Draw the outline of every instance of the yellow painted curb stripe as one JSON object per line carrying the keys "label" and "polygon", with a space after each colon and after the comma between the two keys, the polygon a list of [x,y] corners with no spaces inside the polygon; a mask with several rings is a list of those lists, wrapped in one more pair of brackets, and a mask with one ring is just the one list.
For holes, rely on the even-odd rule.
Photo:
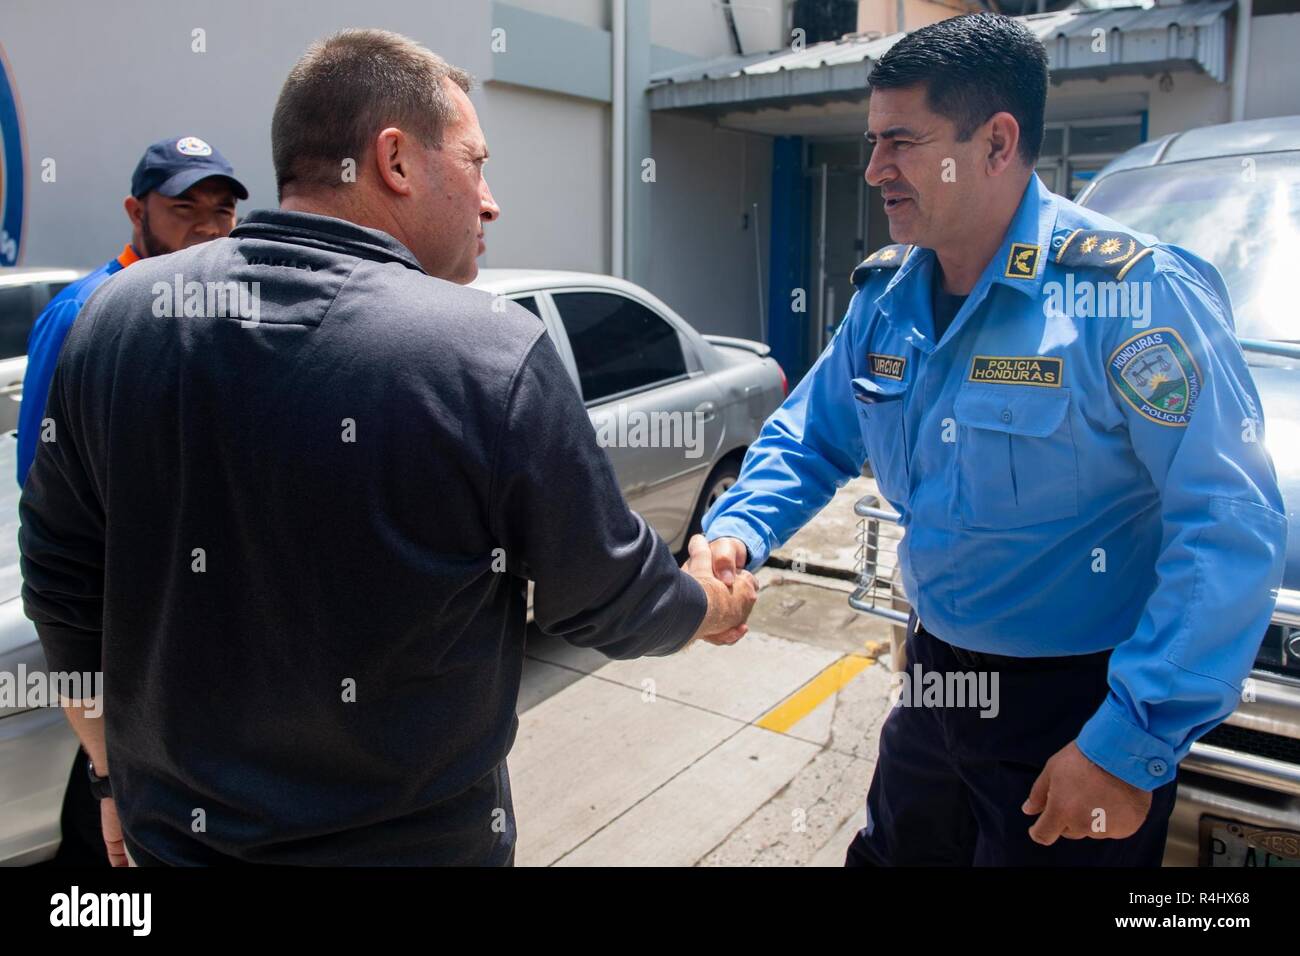
{"label": "yellow painted curb stripe", "polygon": [[859,655],[847,655],[827,667],[808,683],[767,713],[757,721],[757,726],[769,730],[782,733],[787,732],[829,697],[844,687],[856,676],[873,663],[873,659]]}

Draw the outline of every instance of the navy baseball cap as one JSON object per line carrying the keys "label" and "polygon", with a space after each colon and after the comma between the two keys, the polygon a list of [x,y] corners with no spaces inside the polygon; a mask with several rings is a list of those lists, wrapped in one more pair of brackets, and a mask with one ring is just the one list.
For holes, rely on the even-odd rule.
{"label": "navy baseball cap", "polygon": [[230,181],[239,200],[247,199],[249,194],[245,186],[235,177],[233,167],[214,147],[195,136],[183,136],[160,141],[149,146],[137,165],[132,177],[131,195],[138,198],[151,191],[157,191],[163,196],[176,197],[201,180],[213,176],[220,176]]}

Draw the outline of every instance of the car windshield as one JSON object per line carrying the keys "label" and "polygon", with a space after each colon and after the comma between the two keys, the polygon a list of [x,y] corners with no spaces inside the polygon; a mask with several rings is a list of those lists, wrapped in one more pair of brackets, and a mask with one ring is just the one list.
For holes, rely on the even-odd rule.
{"label": "car windshield", "polygon": [[1230,292],[1239,337],[1293,342],[1300,341],[1300,313],[1293,290],[1300,256],[1300,151],[1246,157],[1234,156],[1121,171],[1101,179],[1084,204],[1133,228],[1157,236],[1161,241],[1184,247],[1216,265]]}

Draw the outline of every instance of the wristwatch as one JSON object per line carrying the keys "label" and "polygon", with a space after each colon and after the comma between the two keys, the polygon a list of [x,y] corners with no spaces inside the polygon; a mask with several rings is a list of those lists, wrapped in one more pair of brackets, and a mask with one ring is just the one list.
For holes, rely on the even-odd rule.
{"label": "wristwatch", "polygon": [[111,799],[113,794],[109,777],[97,775],[92,759],[87,754],[87,769],[91,792],[96,799]]}

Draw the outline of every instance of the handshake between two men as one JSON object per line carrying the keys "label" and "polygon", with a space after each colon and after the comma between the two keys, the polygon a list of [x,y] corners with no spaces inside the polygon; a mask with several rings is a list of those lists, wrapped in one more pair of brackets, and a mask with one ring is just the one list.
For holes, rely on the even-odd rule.
{"label": "handshake between two men", "polygon": [[704,589],[709,606],[700,625],[688,645],[701,641],[717,645],[729,645],[738,642],[747,632],[747,620],[757,599],[758,584],[756,578],[744,567],[748,562],[747,548],[737,538],[720,538],[712,542],[697,534],[690,539],[688,546],[688,559],[682,566]]}

